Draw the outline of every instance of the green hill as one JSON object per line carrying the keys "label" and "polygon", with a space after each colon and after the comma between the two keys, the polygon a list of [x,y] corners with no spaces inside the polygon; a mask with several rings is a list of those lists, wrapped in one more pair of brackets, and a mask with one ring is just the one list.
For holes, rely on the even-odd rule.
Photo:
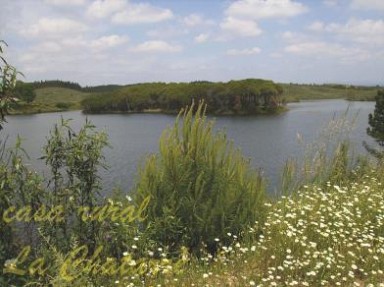
{"label": "green hill", "polygon": [[50,112],[70,110],[80,110],[81,106],[80,104],[82,100],[90,96],[92,93],[87,93],[80,91],[68,88],[54,87],[47,87],[35,89],[36,97],[33,102],[29,103],[25,103],[21,102],[15,107],[12,113],[33,113]]}
{"label": "green hill", "polygon": [[377,93],[377,87],[345,86],[347,85],[333,84],[316,85],[302,84],[280,84],[283,88],[285,98],[287,102],[293,102],[303,100],[328,99],[343,99],[361,101],[374,101],[375,96]]}

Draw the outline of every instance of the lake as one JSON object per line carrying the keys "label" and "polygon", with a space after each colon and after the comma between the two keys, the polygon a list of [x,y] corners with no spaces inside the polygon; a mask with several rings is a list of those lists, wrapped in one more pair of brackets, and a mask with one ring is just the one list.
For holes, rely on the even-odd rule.
{"label": "lake", "polygon": [[[246,157],[250,158],[253,167],[260,168],[268,179],[270,192],[273,192],[277,187],[284,162],[290,157],[301,157],[305,149],[303,142],[309,144],[317,139],[322,129],[333,119],[342,117],[348,109],[347,118],[354,121],[354,127],[349,136],[356,153],[366,153],[361,142],[366,141],[372,144],[372,139],[365,134],[368,126],[368,114],[374,111],[374,102],[350,102],[342,100],[322,100],[320,101],[305,101],[288,105],[289,111],[278,115],[240,116],[226,116],[214,118],[217,129],[224,129],[229,138],[233,140],[235,145],[241,149]],[[146,154],[158,151],[158,140],[163,130],[168,126],[172,125],[175,119],[175,115],[149,114],[106,114],[104,115],[87,115],[88,119],[101,130],[105,130],[108,134],[111,148],[105,148],[105,157],[110,169],[101,172],[104,185],[104,192],[107,193],[115,187],[121,187],[123,191],[129,191],[133,184],[138,164],[144,159]],[[67,119],[72,119],[72,126],[75,130],[80,128],[85,121],[86,116],[79,111],[72,112],[9,116],[1,136],[8,135],[7,146],[14,144],[17,134],[23,139],[23,146],[30,156],[30,162],[36,169],[46,172],[42,161],[37,159],[41,156],[41,149],[44,144],[52,126],[59,121],[61,116]]]}

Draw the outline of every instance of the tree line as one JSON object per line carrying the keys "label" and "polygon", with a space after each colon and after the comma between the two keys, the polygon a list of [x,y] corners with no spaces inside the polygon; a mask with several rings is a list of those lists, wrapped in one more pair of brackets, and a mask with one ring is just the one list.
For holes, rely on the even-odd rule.
{"label": "tree line", "polygon": [[49,88],[58,88],[56,87],[62,88],[66,88],[84,92],[94,93],[105,92],[110,92],[120,88],[124,86],[120,85],[116,85],[110,84],[106,85],[88,86],[83,87],[78,83],[69,81],[55,80],[40,80],[42,81],[37,81],[29,83],[27,84],[32,86],[34,88],[32,89]]}
{"label": "tree line", "polygon": [[225,83],[219,82],[198,81],[187,83],[164,83],[160,82],[129,85],[111,92],[102,93],[91,96],[82,102],[83,110],[88,113],[119,112],[144,112],[150,110],[159,110],[163,112],[176,112],[187,105],[203,100],[207,103],[207,112],[215,114],[247,114],[276,111],[283,106],[284,102],[283,95],[283,88],[272,81],[259,79],[247,79],[243,80],[231,81]]}
{"label": "tree line", "polygon": [[56,80],[49,80],[30,82],[25,82],[17,80],[16,84],[12,92],[13,97],[23,101],[29,103],[33,102],[36,97],[36,93],[35,90],[45,88],[63,88],[70,89],[82,92],[93,93],[110,92],[122,87],[124,86],[116,85],[109,85],[87,86],[83,87],[79,84],[75,82]]}

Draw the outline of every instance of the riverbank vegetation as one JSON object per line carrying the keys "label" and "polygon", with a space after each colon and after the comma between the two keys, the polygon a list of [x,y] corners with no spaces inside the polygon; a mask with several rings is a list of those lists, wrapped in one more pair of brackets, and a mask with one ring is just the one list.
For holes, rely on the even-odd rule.
{"label": "riverbank vegetation", "polygon": [[188,83],[149,83],[130,85],[110,93],[105,93],[85,99],[82,103],[84,112],[88,113],[123,112],[144,112],[153,111],[169,113],[177,113],[183,106],[190,105],[193,101],[197,102],[203,99],[207,104],[207,112],[211,114],[248,114],[269,113],[278,112],[283,107],[283,91],[281,87],[271,81],[256,79],[246,79],[248,80],[231,81],[226,83],[201,81]]}

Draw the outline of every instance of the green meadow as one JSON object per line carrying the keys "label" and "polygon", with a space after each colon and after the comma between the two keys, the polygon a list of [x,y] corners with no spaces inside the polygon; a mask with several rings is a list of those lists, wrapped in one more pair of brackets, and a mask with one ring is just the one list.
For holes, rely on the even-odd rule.
{"label": "green meadow", "polygon": [[21,103],[17,106],[16,106],[12,112],[17,114],[22,113],[34,113],[53,112],[71,110],[81,110],[81,101],[90,96],[92,94],[72,89],[67,88],[55,87],[47,87],[45,88],[39,88],[35,89],[36,96],[34,100],[30,103]]}
{"label": "green meadow", "polygon": [[309,100],[332,99],[343,99],[361,101],[373,101],[377,93],[378,87],[357,87],[342,85],[326,85],[328,84],[320,85],[294,84],[281,84],[284,90],[285,98],[287,102],[293,102],[303,100]]}

